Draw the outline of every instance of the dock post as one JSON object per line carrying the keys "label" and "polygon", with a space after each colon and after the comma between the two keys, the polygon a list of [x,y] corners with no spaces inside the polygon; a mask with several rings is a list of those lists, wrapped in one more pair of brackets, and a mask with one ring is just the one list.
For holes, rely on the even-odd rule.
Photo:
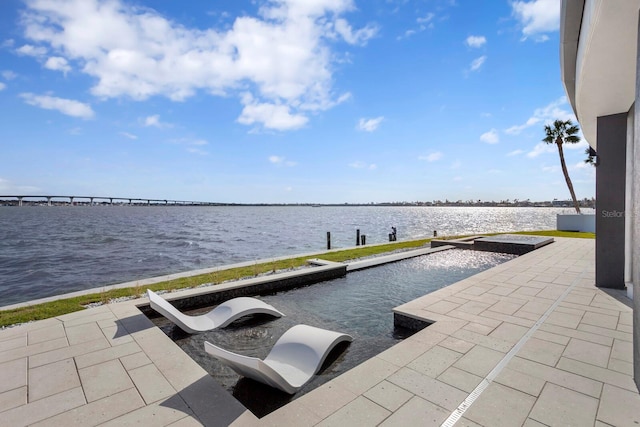
{"label": "dock post", "polygon": [[437,237],[437,232],[438,231],[434,230],[433,235],[433,237]]}
{"label": "dock post", "polygon": [[327,250],[330,250],[331,248],[331,233],[329,232],[327,232]]}
{"label": "dock post", "polygon": [[366,245],[366,235],[361,235],[361,242],[362,246]]}
{"label": "dock post", "polygon": [[357,229],[356,232],[356,246],[359,246],[360,244],[360,229]]}

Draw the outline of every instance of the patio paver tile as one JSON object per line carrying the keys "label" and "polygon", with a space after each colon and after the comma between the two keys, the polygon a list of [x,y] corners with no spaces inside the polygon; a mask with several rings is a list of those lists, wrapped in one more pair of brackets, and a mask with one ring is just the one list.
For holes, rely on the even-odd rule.
{"label": "patio paver tile", "polygon": [[611,358],[607,367],[610,370],[616,371],[629,376],[633,376],[633,364],[629,362],[624,361],[617,359]]}
{"label": "patio paver tile", "polygon": [[80,382],[74,361],[71,358],[57,362],[30,369],[28,373],[29,389],[29,403],[73,388],[80,387]]}
{"label": "patio paver tile", "polygon": [[483,324],[472,322],[470,322],[464,326],[463,329],[469,331],[483,335],[487,336],[488,335],[495,329],[495,327],[483,325]]}
{"label": "patio paver tile", "polygon": [[566,346],[570,340],[570,337],[565,336],[541,330],[536,330],[532,336],[534,338]]}
{"label": "patio paver tile", "polygon": [[578,330],[585,331],[591,333],[596,334],[615,339],[618,339],[630,342],[632,342],[633,336],[631,332],[625,332],[616,330],[612,330],[605,328],[600,327],[586,324],[582,324],[578,326]]}
{"label": "patio paver tile", "polygon": [[43,353],[46,353],[52,350],[68,347],[68,343],[66,337],[42,342],[24,347],[17,347],[0,353],[0,363]]}
{"label": "patio paver tile", "polygon": [[[316,415],[319,419],[324,419],[341,408],[348,403],[354,400],[358,395],[346,389],[333,381],[329,381],[316,389],[311,393],[308,393],[295,400],[295,402],[306,407],[311,412]],[[372,392],[372,395],[377,395],[375,391],[381,384],[385,384],[386,380],[379,384],[368,391],[365,396]],[[393,401],[392,394],[383,396],[389,402]],[[370,399],[384,407],[382,403],[375,400],[376,399]]]}
{"label": "patio paver tile", "polygon": [[0,353],[5,351],[12,350],[17,348],[26,347],[27,343],[27,335],[23,335],[8,340],[0,341]]}
{"label": "patio paver tile", "polygon": [[144,402],[135,389],[130,389],[79,407],[44,420],[38,423],[32,425],[32,427],[50,427],[57,426],[61,427],[74,426],[95,426],[103,423],[141,407],[144,406]]}
{"label": "patio paver tile", "polygon": [[551,383],[547,383],[533,408],[529,417],[546,425],[556,425],[581,427],[594,424],[598,407],[598,400],[583,394]]}
{"label": "patio paver tile", "polygon": [[531,337],[524,345],[517,354],[520,357],[547,365],[551,366],[555,366],[565,350],[565,346],[563,345]]}
{"label": "patio paver tile", "polygon": [[341,427],[345,426],[366,425],[377,425],[390,415],[391,412],[376,404],[367,398],[360,396],[340,409],[317,425],[323,427],[336,426]]}
{"label": "patio paver tile", "polygon": [[36,401],[28,404],[11,409],[2,413],[0,419],[0,427],[17,427],[30,425],[53,416],[70,410],[85,404],[86,402],[81,386]]}
{"label": "patio paver tile", "polygon": [[[31,368],[67,359],[109,347],[108,341],[103,336],[102,338],[72,346],[67,346],[52,351],[42,352],[29,357],[29,367]],[[48,341],[42,344],[54,342],[55,341]]]}
{"label": "patio paver tile", "polygon": [[62,323],[58,323],[48,327],[34,330],[27,333],[29,346],[37,343],[59,338],[64,338],[66,334],[64,327]]}
{"label": "patio paver tile", "polygon": [[439,376],[436,378],[440,381],[464,391],[470,394],[482,380],[484,378],[470,373],[454,367],[450,367]]}
{"label": "patio paver tile", "polygon": [[609,385],[605,383],[599,405],[597,416],[598,420],[608,424],[616,426],[633,425],[640,425],[640,394]]}
{"label": "patio paver tile", "polygon": [[125,356],[120,358],[120,360],[124,367],[128,371],[152,363],[150,359],[146,355],[144,352],[141,351],[136,353]]}
{"label": "patio paver tile", "polygon": [[618,324],[618,316],[610,316],[602,314],[590,312],[586,312],[582,319],[582,323],[606,328],[611,329],[616,329]]}
{"label": "patio paver tile", "polygon": [[573,329],[577,328],[583,316],[573,314],[563,313],[556,310],[549,315],[545,321],[545,323],[564,327]]}
{"label": "patio paver tile", "polygon": [[92,322],[70,327],[65,326],[65,330],[70,346],[71,346],[98,339],[104,338],[104,335],[99,327],[96,322]]}
{"label": "patio paver tile", "polygon": [[499,383],[506,386],[537,397],[543,389],[545,382],[544,380],[509,368],[504,368],[496,378],[495,382]]}
{"label": "patio paver tile", "polygon": [[606,368],[608,364],[611,351],[611,347],[598,344],[592,343],[574,338],[572,338],[563,353],[563,356],[568,358],[578,360],[587,363]]}
{"label": "patio paver tile", "polygon": [[432,348],[417,358],[406,366],[431,377],[435,378],[443,372],[460,358],[462,354],[437,345]]}
{"label": "patio paver tile", "polygon": [[[578,373],[571,372],[524,359],[515,356],[506,367],[560,386],[574,390],[588,395],[597,398],[599,397],[602,389],[602,382],[583,376]],[[576,360],[571,362],[579,363]]]}
{"label": "patio paver tile", "polygon": [[366,392],[364,396],[381,406],[390,411],[396,411],[410,399],[415,395],[385,380],[380,383]]}
{"label": "patio paver tile", "polygon": [[502,339],[506,341],[516,343],[528,332],[529,328],[514,324],[507,323],[505,322],[499,326],[492,332],[488,335],[495,338]]}
{"label": "patio paver tile", "polygon": [[576,360],[562,357],[558,363],[557,368],[569,372],[609,384],[632,391],[638,391],[632,378],[621,373]]}
{"label": "patio paver tile", "polygon": [[128,373],[145,402],[149,404],[168,397],[176,393],[176,392],[160,372],[155,365],[150,364],[128,371]]}
{"label": "patio paver tile", "polygon": [[92,402],[117,393],[134,387],[134,385],[119,361],[114,360],[80,369],[78,370],[84,391],[88,402]]}
{"label": "patio paver tile", "polygon": [[425,427],[434,426],[432,427],[440,426],[449,416],[450,412],[434,404],[419,397],[415,396],[380,424],[381,427],[403,427],[420,425]]}
{"label": "patio paver tile", "polygon": [[92,352],[80,355],[75,358],[78,368],[81,369],[93,365],[116,359],[136,353],[141,351],[140,347],[135,342],[131,342],[114,347],[109,347]]}
{"label": "patio paver tile", "polygon": [[497,351],[481,346],[476,346],[456,362],[453,366],[468,372],[479,376],[483,378],[496,366],[505,355],[501,352]]}
{"label": "patio paver tile", "polygon": [[27,358],[22,358],[0,364],[0,393],[24,386],[28,385],[27,370]]}
{"label": "patio paver tile", "polygon": [[440,342],[439,345],[449,349],[463,354],[467,353],[470,349],[474,347],[474,344],[469,342],[452,337],[448,337]]}
{"label": "patio paver tile", "polygon": [[[27,404],[27,386],[23,386],[1,393],[0,394],[0,413],[5,411],[19,406]],[[2,415],[0,414],[0,418]]]}
{"label": "patio paver tile", "polygon": [[183,418],[193,414],[187,404],[178,396],[176,395],[166,400],[142,407],[119,417],[111,420],[101,425],[101,427],[112,427],[135,426],[147,425],[150,426],[167,426]]}
{"label": "patio paver tile", "polygon": [[342,386],[346,389],[356,394],[362,394],[388,377],[398,370],[399,367],[377,356],[370,359],[341,375],[334,380],[337,384]]}
{"label": "patio paver tile", "polygon": [[[494,382],[490,385],[470,407],[465,413],[465,417],[480,424],[495,427],[507,427],[521,425],[526,419],[531,409],[534,405],[536,401],[535,397],[529,395]],[[496,414],[501,414],[497,418]]]}
{"label": "patio paver tile", "polygon": [[560,326],[543,323],[539,330],[552,333],[559,335],[564,336],[571,338],[577,338],[586,341],[609,346],[613,345],[613,338],[600,335],[589,332],[564,327]]}
{"label": "patio paver tile", "polygon": [[419,373],[409,368],[402,368],[389,377],[388,381],[414,394],[419,396],[428,401],[449,410],[454,410],[466,397],[468,394],[443,382]]}

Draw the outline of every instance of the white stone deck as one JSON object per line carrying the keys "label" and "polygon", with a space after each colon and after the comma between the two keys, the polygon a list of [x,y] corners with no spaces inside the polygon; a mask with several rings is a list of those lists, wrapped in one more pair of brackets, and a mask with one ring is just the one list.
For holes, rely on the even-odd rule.
{"label": "white stone deck", "polygon": [[342,426],[445,425],[468,426],[631,426],[640,424],[640,397],[632,378],[632,312],[629,307],[610,294],[594,287],[594,239],[556,239],[555,243],[398,307],[398,312],[435,321],[433,325],[260,420],[246,410],[137,309],[134,302],[112,304],[0,331],[0,426],[140,425],[163,426],[217,425],[252,426]]}

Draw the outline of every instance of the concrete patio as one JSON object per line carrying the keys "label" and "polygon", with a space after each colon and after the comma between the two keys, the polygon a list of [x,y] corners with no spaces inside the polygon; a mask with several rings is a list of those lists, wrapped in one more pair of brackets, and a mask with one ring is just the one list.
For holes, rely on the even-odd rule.
{"label": "concrete patio", "polygon": [[632,312],[622,295],[610,294],[594,287],[594,240],[555,238],[557,242],[396,308],[396,312],[436,323],[324,385],[259,420],[232,397],[142,314],[134,301],[112,304],[0,331],[0,426],[139,425],[166,426],[266,426],[423,425],[470,426],[632,426],[640,424],[640,397],[632,378]]}

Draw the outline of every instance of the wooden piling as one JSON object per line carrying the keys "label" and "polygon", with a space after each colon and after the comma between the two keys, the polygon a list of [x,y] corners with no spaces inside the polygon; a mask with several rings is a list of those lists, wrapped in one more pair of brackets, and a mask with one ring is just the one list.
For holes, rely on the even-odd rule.
{"label": "wooden piling", "polygon": [[360,244],[360,229],[357,229],[356,232],[356,246],[359,246]]}
{"label": "wooden piling", "polygon": [[329,232],[327,232],[327,250],[330,250],[331,248],[331,233]]}

